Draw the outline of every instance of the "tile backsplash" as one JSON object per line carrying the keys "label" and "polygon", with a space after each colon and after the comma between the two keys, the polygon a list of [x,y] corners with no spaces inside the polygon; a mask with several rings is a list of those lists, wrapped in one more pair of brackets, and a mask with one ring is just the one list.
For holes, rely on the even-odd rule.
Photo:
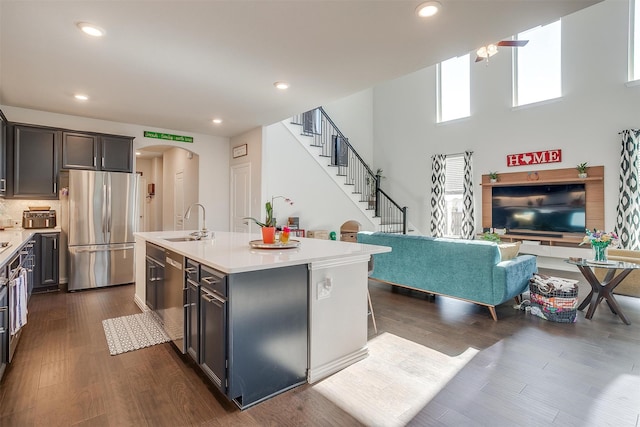
{"label": "tile backsplash", "polygon": [[22,225],[22,219],[23,211],[29,210],[29,206],[50,206],[50,209],[55,210],[58,217],[60,216],[60,212],[61,200],[27,200],[5,199],[0,199],[0,214],[7,214],[13,219],[14,226],[21,227]]}

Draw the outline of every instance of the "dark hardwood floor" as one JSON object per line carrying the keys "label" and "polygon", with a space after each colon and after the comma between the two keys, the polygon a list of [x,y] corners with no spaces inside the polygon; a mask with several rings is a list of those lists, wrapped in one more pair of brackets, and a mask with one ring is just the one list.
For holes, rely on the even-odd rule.
{"label": "dark hardwood floor", "polygon": [[[471,347],[481,350],[409,424],[419,426],[517,426],[563,425],[568,426],[640,426],[640,298],[617,297],[632,324],[626,326],[605,306],[599,307],[592,320],[586,320],[581,311],[575,324],[551,323],[515,309],[511,302],[498,307],[499,322],[494,322],[486,308],[442,297],[430,301],[423,294],[405,291],[392,292],[389,286],[371,281],[370,287],[379,333],[389,332],[450,355],[456,355]],[[110,357],[101,323],[103,319],[140,312],[133,300],[133,285],[117,287],[71,293],[62,292],[34,295],[30,302],[29,320],[14,358],[0,385],[0,426],[60,425],[121,426],[171,426],[194,425],[219,426],[352,426],[361,424],[308,385],[302,386],[241,412],[206,384],[196,369],[178,354],[169,343]],[[589,290],[583,279],[580,288],[581,299]],[[568,277],[567,273],[547,272]],[[370,338],[374,336],[370,321]]]}

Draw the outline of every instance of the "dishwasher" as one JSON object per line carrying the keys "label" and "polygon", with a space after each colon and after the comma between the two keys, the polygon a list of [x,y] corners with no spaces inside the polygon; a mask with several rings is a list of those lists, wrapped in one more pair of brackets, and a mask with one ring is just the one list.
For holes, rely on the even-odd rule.
{"label": "dishwasher", "polygon": [[158,307],[159,312],[165,331],[171,340],[181,353],[186,354],[184,335],[184,288],[185,284],[184,265],[185,260],[184,256],[166,249],[164,251],[164,262],[165,260],[162,300]]}

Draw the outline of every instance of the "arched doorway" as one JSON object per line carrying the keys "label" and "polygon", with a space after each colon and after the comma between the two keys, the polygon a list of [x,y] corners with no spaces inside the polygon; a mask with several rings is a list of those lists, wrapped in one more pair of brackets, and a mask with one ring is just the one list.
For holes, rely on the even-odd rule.
{"label": "arched doorway", "polygon": [[199,216],[193,214],[188,221],[183,218],[184,212],[189,205],[198,201],[199,182],[198,178],[199,170],[199,156],[189,150],[169,145],[157,145],[136,149],[136,172],[140,174],[139,185],[139,210],[140,214],[139,231],[156,231],[182,229],[198,229]]}

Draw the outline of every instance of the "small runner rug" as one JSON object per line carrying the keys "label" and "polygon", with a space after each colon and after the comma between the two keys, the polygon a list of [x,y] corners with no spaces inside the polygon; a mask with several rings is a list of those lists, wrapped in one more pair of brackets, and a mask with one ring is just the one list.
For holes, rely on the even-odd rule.
{"label": "small runner rug", "polygon": [[460,355],[450,356],[389,333],[384,333],[368,341],[369,357],[356,363],[317,383],[313,388],[342,409],[367,426],[405,426],[479,351],[470,347]]}
{"label": "small runner rug", "polygon": [[138,314],[125,316],[103,320],[102,323],[111,356],[131,351],[170,341],[170,339],[154,316],[153,312],[146,312]]}

